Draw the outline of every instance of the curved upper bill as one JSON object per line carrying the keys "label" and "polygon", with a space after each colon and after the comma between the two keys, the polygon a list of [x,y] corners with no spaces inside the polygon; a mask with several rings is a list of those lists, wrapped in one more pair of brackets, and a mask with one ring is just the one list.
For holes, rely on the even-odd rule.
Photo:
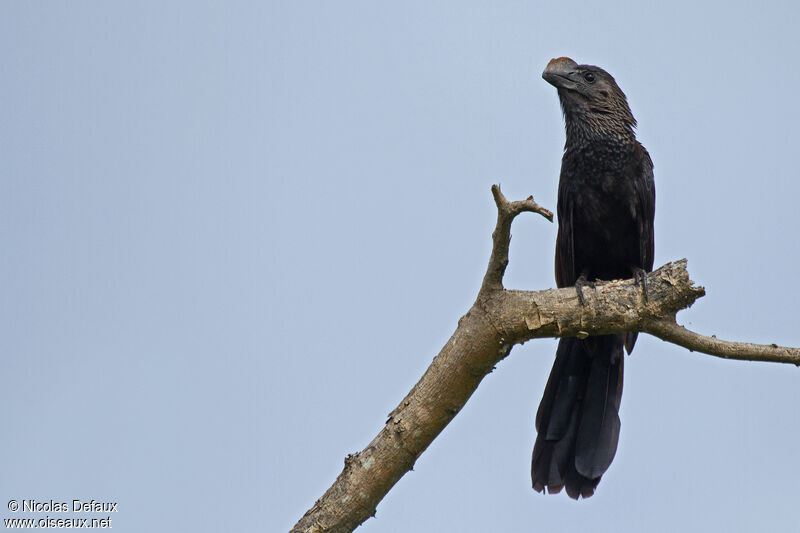
{"label": "curved upper bill", "polygon": [[570,77],[577,72],[578,63],[567,57],[558,57],[550,60],[542,73],[542,77],[549,83],[558,88],[572,89],[576,88],[576,84]]}

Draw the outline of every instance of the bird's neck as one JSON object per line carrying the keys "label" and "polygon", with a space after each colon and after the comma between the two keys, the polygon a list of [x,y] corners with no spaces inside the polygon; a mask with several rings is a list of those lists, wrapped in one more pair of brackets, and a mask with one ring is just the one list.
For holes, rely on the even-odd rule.
{"label": "bird's neck", "polygon": [[598,144],[607,145],[632,146],[635,141],[635,134],[632,126],[624,121],[612,116],[586,117],[588,116],[574,117],[567,116],[565,121],[566,129],[566,147],[578,147]]}

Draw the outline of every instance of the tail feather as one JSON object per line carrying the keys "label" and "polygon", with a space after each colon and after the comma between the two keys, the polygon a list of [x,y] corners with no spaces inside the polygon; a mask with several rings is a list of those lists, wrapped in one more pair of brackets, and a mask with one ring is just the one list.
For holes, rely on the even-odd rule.
{"label": "tail feather", "polygon": [[575,465],[578,472],[589,479],[600,478],[610,465],[616,452],[620,426],[620,420],[618,415],[622,381],[622,336],[605,336],[599,338],[592,355],[586,390],[582,405],[582,416],[576,442]]}
{"label": "tail feather", "polygon": [[638,332],[625,332],[625,347],[628,354],[631,354],[638,336]]}
{"label": "tail feather", "polygon": [[532,460],[532,480],[535,491],[555,493],[565,488],[569,496],[575,499],[592,495],[602,475],[610,465],[616,452],[620,426],[618,413],[622,391],[624,335],[607,335],[580,340],[573,338],[560,339],[555,361],[537,413],[536,426],[538,433]]}

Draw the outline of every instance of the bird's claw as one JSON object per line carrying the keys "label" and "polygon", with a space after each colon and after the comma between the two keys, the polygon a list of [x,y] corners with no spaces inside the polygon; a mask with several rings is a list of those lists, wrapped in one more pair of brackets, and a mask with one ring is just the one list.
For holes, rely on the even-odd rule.
{"label": "bird's claw", "polygon": [[585,306],[586,302],[582,290],[583,288],[589,286],[587,287],[595,288],[595,283],[586,279],[585,275],[581,275],[575,282],[575,287],[579,301],[581,306]]}
{"label": "bird's claw", "polygon": [[640,268],[635,268],[633,272],[635,284],[641,286],[643,293],[644,301],[648,303],[648,289],[647,272]]}

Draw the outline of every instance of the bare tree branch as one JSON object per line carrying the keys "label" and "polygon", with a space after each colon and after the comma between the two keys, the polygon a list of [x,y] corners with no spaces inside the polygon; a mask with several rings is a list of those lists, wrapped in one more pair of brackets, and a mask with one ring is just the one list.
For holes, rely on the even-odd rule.
{"label": "bare tree branch", "polygon": [[733,342],[718,339],[714,336],[709,337],[698,334],[677,324],[674,319],[651,320],[645,324],[641,330],[655,336],[688,349],[727,359],[744,360],[762,362],[771,362],[788,363],[800,366],[800,348],[783,347],[776,344],[765,345],[742,342]]}
{"label": "bare tree branch", "polygon": [[509,202],[501,191],[499,185],[493,185],[491,189],[498,211],[496,227],[492,235],[493,243],[493,249],[487,269],[480,291],[482,293],[493,290],[503,290],[502,280],[509,261],[510,229],[512,220],[521,212],[536,212],[553,223],[553,213],[539,205],[533,200],[533,196],[529,196],[526,200],[522,201]]}
{"label": "bare tree branch", "polygon": [[574,288],[533,291],[504,290],[502,280],[507,265],[511,222],[521,211],[537,212],[552,221],[552,213],[537,205],[531,197],[521,202],[508,202],[496,185],[491,188],[499,211],[488,268],[476,301],[460,320],[456,330],[419,381],[389,416],[385,426],[363,451],[346,456],[344,469],[333,484],[293,528],[291,532],[350,532],[375,513],[376,506],[397,481],[407,472],[432,441],[461,409],[482,380],[510,351],[513,345],[535,338],[607,334],[625,331],[643,331],[692,350],[728,358],[800,364],[800,349],[722,341],[695,333],[675,324],[675,314],[705,294],[704,288],[693,285],[686,269],[686,260],[669,263],[648,275],[648,300],[644,300],[641,288],[631,280],[598,282],[594,290],[584,290],[585,305],[581,305]]}

